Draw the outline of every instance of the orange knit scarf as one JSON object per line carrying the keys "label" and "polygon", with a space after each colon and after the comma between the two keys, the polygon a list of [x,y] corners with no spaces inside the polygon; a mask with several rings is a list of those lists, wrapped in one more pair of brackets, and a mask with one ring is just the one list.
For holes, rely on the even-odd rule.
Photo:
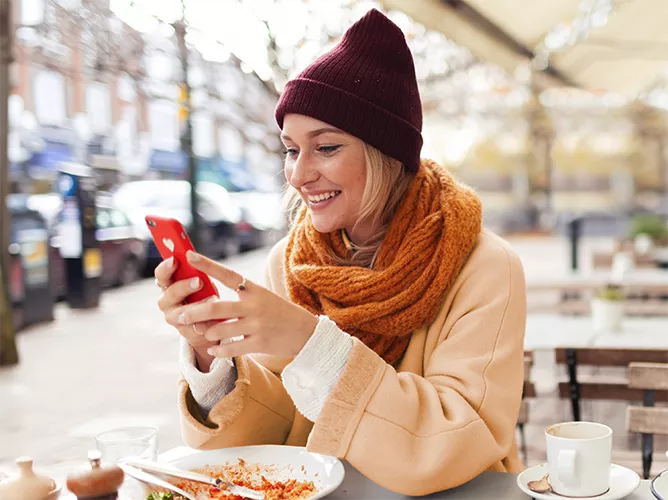
{"label": "orange knit scarf", "polygon": [[392,365],[400,359],[408,345],[412,332],[432,322],[437,315],[448,291],[473,248],[481,230],[481,202],[471,190],[455,182],[451,176],[434,162],[423,160],[415,178],[397,209],[381,247],[373,269],[335,265],[331,251],[343,257],[347,250],[340,231],[325,234],[315,231],[305,206],[301,211],[291,231],[286,251],[286,281],[291,300],[315,314],[325,314],[343,330],[359,339]]}

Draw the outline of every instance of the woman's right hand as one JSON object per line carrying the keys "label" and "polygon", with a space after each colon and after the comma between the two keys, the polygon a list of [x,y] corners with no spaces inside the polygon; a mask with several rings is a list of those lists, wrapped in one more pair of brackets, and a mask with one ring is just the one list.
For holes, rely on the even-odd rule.
{"label": "woman's right hand", "polygon": [[[179,321],[179,317],[188,305],[184,302],[187,297],[201,288],[203,284],[199,278],[194,278],[189,280],[173,281],[173,274],[178,264],[172,257],[160,263],[156,268],[154,273],[157,285],[164,291],[158,302],[158,307],[163,312],[166,322],[176,328],[179,332],[188,342],[195,352],[199,370],[207,373],[214,357],[207,353],[208,348],[217,345],[219,342],[207,340],[204,334],[210,322],[196,323],[192,325],[184,325]],[[216,300],[215,297],[204,300]]]}

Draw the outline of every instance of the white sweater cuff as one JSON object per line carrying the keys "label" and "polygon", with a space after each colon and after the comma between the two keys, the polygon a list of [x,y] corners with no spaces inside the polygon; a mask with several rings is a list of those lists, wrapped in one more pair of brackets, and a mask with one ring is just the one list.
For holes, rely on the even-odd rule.
{"label": "white sweater cuff", "polygon": [[208,373],[203,373],[197,368],[194,351],[185,338],[181,337],[181,341],[179,361],[182,374],[189,385],[193,398],[197,403],[204,418],[206,418],[215,404],[234,389],[237,376],[237,371],[233,360],[229,358],[214,358]]}
{"label": "white sweater cuff", "polygon": [[335,323],[325,316],[320,316],[318,324],[313,334],[292,362],[285,367],[282,373],[283,384],[301,414],[311,421],[316,421],[328,397],[341,375],[347,362],[349,354],[353,346],[352,337],[338,328]]}

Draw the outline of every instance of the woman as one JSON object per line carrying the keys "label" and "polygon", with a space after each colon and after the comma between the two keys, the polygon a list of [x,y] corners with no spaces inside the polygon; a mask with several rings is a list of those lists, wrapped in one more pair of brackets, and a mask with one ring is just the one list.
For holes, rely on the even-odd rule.
{"label": "woman", "polygon": [[344,458],[374,482],[403,494],[421,495],[457,486],[486,470],[518,472],[522,467],[515,448],[515,425],[521,400],[525,314],[525,290],[521,261],[504,241],[481,228],[481,207],[478,198],[431,161],[420,161],[422,114],[412,57],[400,29],[375,9],[351,27],[338,45],[287,85],[275,112],[286,151],[285,178],[303,201],[288,237],[270,252],[265,288],[221,265],[190,252],[190,263],[237,292],[239,300],[182,305],[184,300],[200,283],[171,283],[174,262],[165,260],[156,270],[156,280],[165,290],[159,304],[167,319],[182,335],[180,407],[184,440],[192,447],[207,449],[256,444],[307,445],[311,451]]}

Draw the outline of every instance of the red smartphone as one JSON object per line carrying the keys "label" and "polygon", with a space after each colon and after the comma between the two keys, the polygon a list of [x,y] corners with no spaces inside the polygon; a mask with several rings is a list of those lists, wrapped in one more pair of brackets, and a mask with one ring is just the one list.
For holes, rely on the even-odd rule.
{"label": "red smartphone", "polygon": [[174,281],[179,281],[199,277],[203,284],[202,288],[187,297],[185,302],[190,303],[201,301],[212,296],[219,296],[217,289],[208,275],[196,269],[189,264],[186,257],[187,250],[195,250],[185,229],[177,219],[148,215],[145,219],[156,246],[163,260],[173,256],[177,266],[173,274]]}

